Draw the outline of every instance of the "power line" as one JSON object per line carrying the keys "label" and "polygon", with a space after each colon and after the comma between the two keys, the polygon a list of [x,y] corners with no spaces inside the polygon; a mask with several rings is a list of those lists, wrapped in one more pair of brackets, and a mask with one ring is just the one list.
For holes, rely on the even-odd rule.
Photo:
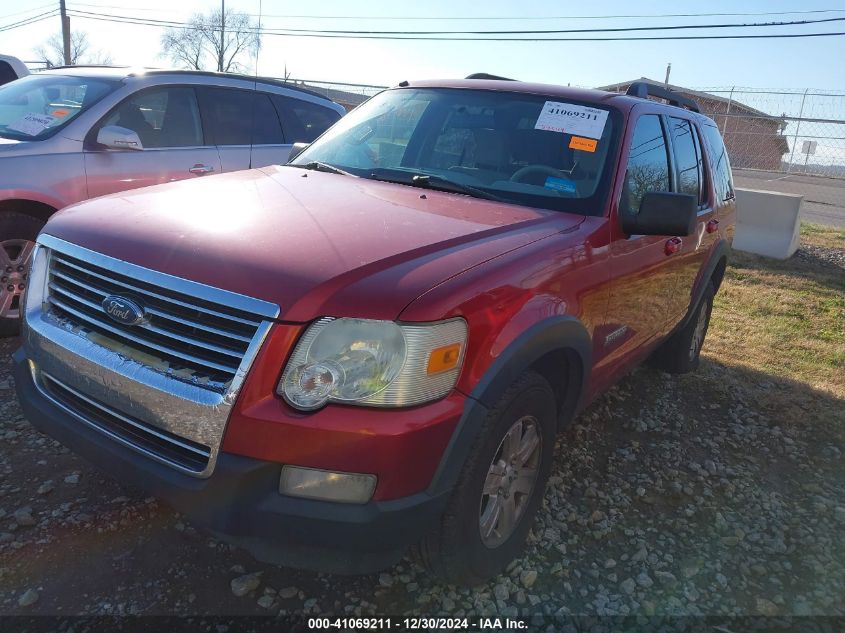
{"label": "power line", "polygon": [[8,18],[28,13],[33,13],[45,9],[55,7],[55,1],[47,4],[36,7],[32,7],[28,9],[22,10],[7,14],[0,15],[0,18]]}
{"label": "power line", "polygon": [[[307,37],[337,39],[404,40],[421,41],[494,41],[501,42],[514,41],[518,42],[535,41],[638,41],[675,40],[747,39],[798,38],[837,36],[845,35],[845,32],[791,33],[760,34],[690,35],[611,37],[489,37],[483,35],[474,37],[449,37],[424,35],[418,36],[411,32],[396,35],[390,34],[381,35],[376,32],[363,32],[347,31],[339,33],[324,31],[307,31],[303,32],[289,29],[266,29],[258,30],[253,28],[237,32],[293,37]],[[140,25],[197,30],[201,29],[184,22],[90,13],[72,9],[72,16],[86,19]],[[607,32],[602,29],[589,29],[575,32]],[[649,30],[659,30],[673,27],[657,27]],[[840,21],[845,18],[835,18]],[[762,26],[772,26],[766,23]]]}
{"label": "power line", "polygon": [[630,32],[699,29],[750,28],[792,26],[845,21],[845,17],[812,20],[788,21],[781,22],[685,25],[676,25],[629,27],[614,27],[579,29],[514,30],[447,31],[375,31],[353,30],[325,30],[288,28],[271,30],[289,33],[347,34],[364,35],[539,35],[593,33]]}
{"label": "power line", "polygon": [[[298,15],[264,14],[263,18],[306,19],[352,20],[409,20],[432,21],[461,21],[465,20],[480,21],[503,20],[513,21],[520,20],[556,20],[561,19],[584,20],[594,20],[632,18],[661,18],[694,17],[737,17],[799,15],[833,13],[844,13],[845,9],[815,9],[813,10],[750,12],[719,12],[697,13],[653,14],[584,15],[546,16],[415,16],[378,16],[344,15],[337,16],[327,15]],[[156,9],[118,5],[109,5],[73,2],[75,6],[79,6],[100,9],[123,9],[143,11],[160,12]],[[246,14],[256,18],[258,14]]]}
{"label": "power line", "polygon": [[54,10],[47,12],[16,22],[0,26],[0,32],[4,32],[46,20],[58,15],[58,9],[54,9]]}

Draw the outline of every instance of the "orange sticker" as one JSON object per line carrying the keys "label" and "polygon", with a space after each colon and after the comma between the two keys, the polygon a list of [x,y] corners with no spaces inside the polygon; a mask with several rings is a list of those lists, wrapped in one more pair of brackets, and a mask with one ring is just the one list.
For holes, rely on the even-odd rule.
{"label": "orange sticker", "polygon": [[576,136],[572,136],[569,144],[569,148],[589,152],[595,152],[597,147],[597,140]]}
{"label": "orange sticker", "polygon": [[65,109],[57,109],[52,112],[52,115],[56,117],[66,117],[69,113],[69,111]]}

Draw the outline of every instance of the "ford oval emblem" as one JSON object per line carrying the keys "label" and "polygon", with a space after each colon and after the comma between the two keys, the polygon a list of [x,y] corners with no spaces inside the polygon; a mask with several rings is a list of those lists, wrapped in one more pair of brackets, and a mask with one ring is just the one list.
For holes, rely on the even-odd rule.
{"label": "ford oval emblem", "polygon": [[132,326],[141,322],[145,316],[143,308],[134,302],[121,296],[111,295],[105,298],[101,303],[102,307],[108,316],[113,320],[124,325]]}

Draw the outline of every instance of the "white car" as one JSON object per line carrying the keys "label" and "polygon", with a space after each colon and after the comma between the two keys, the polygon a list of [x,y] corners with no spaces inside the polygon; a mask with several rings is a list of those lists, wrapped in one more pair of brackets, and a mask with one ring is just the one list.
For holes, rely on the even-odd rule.
{"label": "white car", "polygon": [[77,67],[42,71],[0,87],[0,336],[12,334],[17,330],[20,301],[24,291],[34,241],[43,224],[57,210],[85,199],[135,188],[189,178],[285,163],[294,143],[309,143],[345,114],[343,106],[310,91],[280,81],[241,75],[169,70],[130,70],[125,68]]}
{"label": "white car", "polygon": [[29,71],[23,62],[13,56],[0,55],[0,85],[8,83],[24,76],[29,75]]}

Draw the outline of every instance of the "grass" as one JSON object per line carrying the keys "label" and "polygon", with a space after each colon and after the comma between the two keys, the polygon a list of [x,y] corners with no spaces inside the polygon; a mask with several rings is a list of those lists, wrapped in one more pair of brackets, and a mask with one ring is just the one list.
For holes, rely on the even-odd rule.
{"label": "grass", "polygon": [[[845,269],[816,258],[793,257],[784,262],[735,251],[716,299],[704,355],[724,364],[744,367],[805,384],[845,400]],[[845,230],[809,224],[801,224],[801,245],[845,250]]]}

